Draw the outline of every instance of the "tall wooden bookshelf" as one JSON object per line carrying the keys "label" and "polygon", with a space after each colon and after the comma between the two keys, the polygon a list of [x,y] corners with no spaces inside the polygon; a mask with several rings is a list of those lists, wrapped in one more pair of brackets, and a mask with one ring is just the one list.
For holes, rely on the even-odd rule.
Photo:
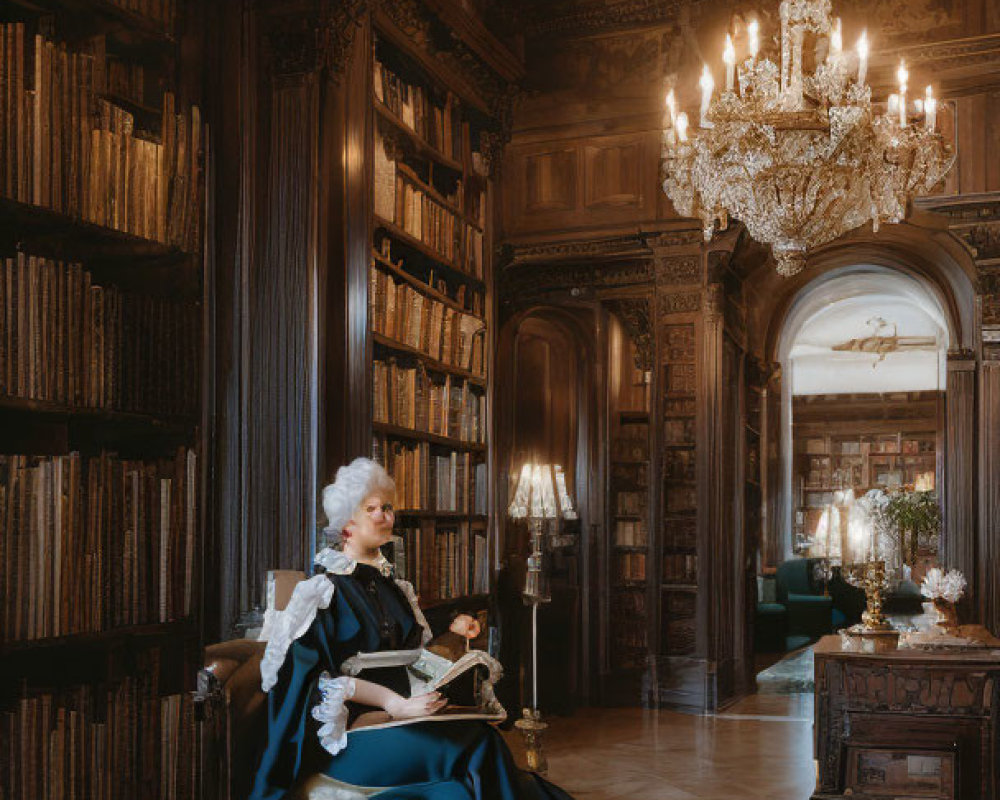
{"label": "tall wooden bookshelf", "polygon": [[649,650],[649,615],[648,611],[650,551],[650,420],[649,415],[650,373],[636,365],[636,345],[617,321],[613,320],[609,337],[611,373],[608,515],[608,578],[609,588],[608,639],[609,668],[623,696],[635,697],[635,678],[645,669]]}
{"label": "tall wooden bookshelf", "polygon": [[490,253],[492,237],[491,186],[481,136],[496,124],[465,96],[465,82],[404,35],[387,15],[376,14],[373,21],[372,68],[372,213],[368,311],[372,383],[372,453],[393,475],[397,484],[397,540],[392,549],[399,571],[413,582],[425,607],[472,609],[485,606],[490,584],[488,517],[490,426],[489,398],[493,309]]}
{"label": "tall wooden bookshelf", "polygon": [[662,452],[661,489],[662,515],[660,549],[661,566],[659,654],[669,657],[691,655],[695,652],[696,618],[696,601],[698,586],[696,437],[696,327],[694,323],[678,322],[665,326],[662,332],[660,393]]}
{"label": "tall wooden bookshelf", "polygon": [[173,0],[80,2],[73,0],[11,0],[0,7],[0,580],[3,614],[0,626],[0,728],[5,754],[0,765],[0,797],[182,798],[195,796],[198,781],[191,691],[200,660],[203,423],[202,419],[204,132],[197,107],[177,104],[171,77],[179,52],[178,10]]}

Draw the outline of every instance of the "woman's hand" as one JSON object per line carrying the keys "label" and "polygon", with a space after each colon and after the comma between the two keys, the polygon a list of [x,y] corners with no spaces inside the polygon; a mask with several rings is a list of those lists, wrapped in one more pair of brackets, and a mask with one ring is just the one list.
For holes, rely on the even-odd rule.
{"label": "woman's hand", "polygon": [[431,692],[408,698],[404,698],[397,694],[386,703],[385,710],[393,719],[403,719],[433,715],[443,708],[447,703],[447,699],[437,692]]}
{"label": "woman's hand", "polygon": [[481,627],[479,621],[467,614],[459,614],[452,622],[449,628],[450,631],[464,637],[469,640],[474,639],[480,635],[481,631]]}

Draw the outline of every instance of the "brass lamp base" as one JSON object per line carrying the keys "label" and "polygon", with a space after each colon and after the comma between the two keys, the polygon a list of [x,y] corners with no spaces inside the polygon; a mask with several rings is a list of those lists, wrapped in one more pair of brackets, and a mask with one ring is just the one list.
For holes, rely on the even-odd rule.
{"label": "brass lamp base", "polygon": [[524,738],[528,769],[533,772],[544,775],[547,771],[548,765],[543,752],[541,738],[548,725],[541,720],[541,715],[538,709],[523,708],[523,717],[515,722],[515,726],[522,734]]}
{"label": "brass lamp base", "polygon": [[863,624],[858,624],[846,629],[842,634],[851,642],[851,646],[844,648],[850,652],[873,653],[879,653],[890,652],[898,649],[900,636],[900,632],[892,629],[875,629],[869,628]]}

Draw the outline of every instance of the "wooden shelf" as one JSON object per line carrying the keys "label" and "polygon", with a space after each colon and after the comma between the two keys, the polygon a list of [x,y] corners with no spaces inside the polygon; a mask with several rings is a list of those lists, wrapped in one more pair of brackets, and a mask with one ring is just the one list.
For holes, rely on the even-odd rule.
{"label": "wooden shelf", "polygon": [[669,442],[662,445],[664,448],[673,449],[693,449],[697,446],[695,442]]}
{"label": "wooden shelf", "polygon": [[374,251],[373,257],[380,268],[396,276],[410,284],[418,291],[448,307],[478,319],[485,324],[485,320],[482,315],[474,313],[465,309],[456,301],[432,287],[428,284],[412,275],[405,270],[395,265]]}
{"label": "wooden shelf", "polygon": [[147,60],[150,55],[161,57],[176,44],[174,37],[156,20],[124,9],[107,0],[8,0],[9,6],[34,16],[58,14],[57,22],[62,24],[58,32],[61,36],[72,39],[82,39],[103,33],[131,51],[139,53],[146,49]]}
{"label": "wooden shelf", "polygon": [[663,581],[661,584],[661,591],[674,591],[697,592],[698,588],[697,584],[678,582]]}
{"label": "wooden shelf", "polygon": [[199,423],[191,418],[151,415],[87,407],[71,407],[48,402],[4,395],[0,395],[0,413],[11,412],[22,414],[29,414],[52,420],[70,420],[74,421],[140,425],[148,427],[160,433],[188,433],[193,431]]}
{"label": "wooden shelf", "polygon": [[635,545],[613,544],[612,546],[615,550],[619,550],[625,552],[648,552],[648,544],[642,545]]}
{"label": "wooden shelf", "polygon": [[133,115],[137,123],[145,123],[135,127],[145,129],[147,125],[150,130],[156,129],[162,137],[161,127],[162,123],[162,110],[146,105],[127,97],[110,92],[98,93],[103,99]]}
{"label": "wooden shelf", "polygon": [[465,607],[476,606],[488,604],[489,599],[489,595],[485,594],[474,594],[454,598],[440,599],[440,598],[420,603],[421,609],[435,609],[447,607],[463,606]]}
{"label": "wooden shelf", "polygon": [[419,47],[407,33],[399,28],[386,12],[380,9],[375,13],[375,26],[378,33],[415,63],[428,77],[455,93],[461,99],[484,115],[490,116],[489,106],[474,87],[460,75],[447,68],[431,55]]}
{"label": "wooden shelf", "polygon": [[438,165],[443,166],[459,174],[463,173],[463,168],[461,163],[443,153],[431,145],[415,131],[408,127],[384,102],[373,96],[373,106],[378,116],[409,140],[417,154],[432,161]]}
{"label": "wooden shelf", "polygon": [[403,517],[421,519],[437,519],[458,520],[485,521],[488,519],[487,515],[473,513],[445,511],[417,510],[409,510],[399,509],[395,511],[396,518]]}
{"label": "wooden shelf", "polygon": [[452,375],[462,378],[481,387],[485,387],[486,381],[485,377],[477,375],[467,370],[444,363],[417,349],[373,331],[372,336],[374,342],[380,346],[419,358],[429,371]]}
{"label": "wooden shelf", "polygon": [[383,229],[390,236],[398,242],[414,249],[443,268],[467,282],[480,287],[485,286],[484,282],[479,278],[463,269],[456,264],[448,260],[441,254],[394,223],[377,215],[374,215],[374,222],[376,229]]}
{"label": "wooden shelf", "polygon": [[405,164],[397,162],[397,170],[410,182],[416,185],[419,189],[427,194],[437,203],[458,219],[460,222],[467,223],[464,212],[450,200],[443,195],[436,189],[420,178],[414,170]]}
{"label": "wooden shelf", "polygon": [[650,418],[649,412],[645,411],[629,410],[618,411],[619,418],[621,422],[644,423],[648,423]]}
{"label": "wooden shelf", "polygon": [[0,196],[0,255],[13,256],[19,246],[35,256],[82,264],[94,276],[94,283],[101,285],[113,283],[127,290],[155,288],[157,292],[179,295],[190,300],[199,299],[201,292],[201,264],[196,255],[180,248],[101,226],[42,206],[22,203]]}
{"label": "wooden shelf", "polygon": [[622,588],[644,588],[648,585],[646,579],[628,579],[616,578],[614,581],[614,586]]}
{"label": "wooden shelf", "polygon": [[487,449],[485,444],[468,442],[464,441],[381,422],[373,422],[373,432],[381,433],[393,438],[399,438],[429,443],[444,446],[456,450],[478,452],[483,452]]}
{"label": "wooden shelf", "polygon": [[100,632],[76,634],[51,638],[11,642],[0,645],[0,675],[6,681],[13,683],[21,679],[46,684],[53,680],[64,682],[91,679],[100,680],[111,662],[118,660],[128,661],[131,653],[169,643],[174,650],[182,643],[197,643],[199,632],[194,620],[186,619],[171,622],[122,627]]}

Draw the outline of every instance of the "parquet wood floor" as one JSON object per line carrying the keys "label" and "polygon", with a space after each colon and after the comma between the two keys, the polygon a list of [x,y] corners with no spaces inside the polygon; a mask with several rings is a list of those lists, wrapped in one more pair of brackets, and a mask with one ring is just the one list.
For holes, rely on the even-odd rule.
{"label": "parquet wood floor", "polygon": [[[578,800],[758,800],[808,800],[816,781],[812,753],[812,695],[754,695],[713,717],[629,708],[584,708],[571,717],[551,719],[545,742],[550,779],[570,792]],[[513,731],[506,736],[522,767],[524,763],[520,735]]]}

